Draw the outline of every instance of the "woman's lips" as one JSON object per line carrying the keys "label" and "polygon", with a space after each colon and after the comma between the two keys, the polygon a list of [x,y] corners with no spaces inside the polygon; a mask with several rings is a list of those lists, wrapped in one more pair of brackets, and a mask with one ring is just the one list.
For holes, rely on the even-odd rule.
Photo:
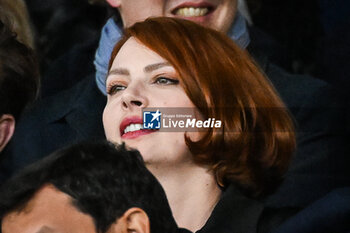
{"label": "woman's lips", "polygon": [[143,121],[141,117],[137,116],[132,116],[124,118],[119,127],[120,133],[122,139],[133,139],[143,135],[149,134],[155,132],[155,130],[143,129],[142,130]]}
{"label": "woman's lips", "polygon": [[186,2],[177,6],[170,12],[177,17],[195,20],[200,18],[204,18],[209,15],[214,11],[216,7],[213,5],[209,3],[205,2],[196,3]]}
{"label": "woman's lips", "polygon": [[204,16],[209,12],[208,8],[198,8],[190,7],[188,8],[182,8],[178,9],[175,13],[176,16],[189,17],[197,17]]}
{"label": "woman's lips", "polygon": [[153,133],[157,130],[144,129],[140,129],[142,130],[138,130],[126,133],[121,136],[122,139],[133,139],[138,137],[141,136],[152,133]]}
{"label": "woman's lips", "polygon": [[119,127],[121,137],[122,136],[123,136],[125,130],[129,125],[134,124],[143,124],[142,118],[139,116],[128,116],[130,117],[125,117],[122,121]]}

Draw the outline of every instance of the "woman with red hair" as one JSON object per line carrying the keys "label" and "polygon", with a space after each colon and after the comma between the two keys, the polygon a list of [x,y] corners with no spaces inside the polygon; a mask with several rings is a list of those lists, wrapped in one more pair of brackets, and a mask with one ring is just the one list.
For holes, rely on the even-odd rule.
{"label": "woman with red hair", "polygon": [[[295,147],[295,139],[293,123],[283,103],[270,83],[249,55],[223,34],[186,20],[167,18],[152,18],[136,24],[126,30],[123,39],[117,43],[112,54],[106,84],[108,98],[103,117],[104,126],[107,139],[117,143],[125,142],[128,146],[138,149],[141,153],[149,170],[155,175],[164,188],[175,218],[179,226],[193,231],[208,232],[254,232],[273,228],[283,218],[277,217],[256,200],[273,191],[280,183],[288,165]],[[222,122],[221,128],[209,128],[205,131],[167,132],[160,130],[148,130],[142,128],[142,108],[192,108],[198,110],[201,119],[216,119]]]}

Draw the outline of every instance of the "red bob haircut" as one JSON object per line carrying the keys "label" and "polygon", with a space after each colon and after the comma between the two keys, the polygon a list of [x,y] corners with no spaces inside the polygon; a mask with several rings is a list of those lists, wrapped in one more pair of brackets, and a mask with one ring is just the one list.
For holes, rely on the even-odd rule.
{"label": "red bob haircut", "polygon": [[295,136],[293,122],[286,108],[271,84],[247,52],[241,49],[229,38],[221,33],[186,20],[172,18],[161,17],[157,18],[151,18],[127,28],[123,37],[116,45],[112,53],[109,68],[121,47],[129,38],[133,37],[168,61],[177,71],[182,85],[188,97],[204,116],[221,120],[223,127],[219,130],[210,129],[200,140],[195,142],[186,137],[186,141],[196,163],[207,166],[214,172],[218,184],[222,186],[232,183],[241,188],[247,195],[257,197],[271,192],[281,182],[283,175],[287,169],[295,147]]}

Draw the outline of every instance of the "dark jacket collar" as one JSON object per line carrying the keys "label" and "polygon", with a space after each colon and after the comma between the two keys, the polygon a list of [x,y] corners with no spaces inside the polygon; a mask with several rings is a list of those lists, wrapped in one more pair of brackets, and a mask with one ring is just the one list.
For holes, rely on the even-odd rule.
{"label": "dark jacket collar", "polygon": [[261,51],[258,50],[253,48],[253,47],[248,46],[247,50],[250,54],[252,58],[256,61],[257,65],[261,68],[262,71],[266,72],[268,68],[269,60],[268,61],[268,56],[264,55]]}
{"label": "dark jacket collar", "polygon": [[43,105],[47,106],[46,110],[45,119],[46,123],[52,123],[64,120],[80,135],[84,138],[91,137],[92,134],[100,138],[104,138],[104,135],[102,123],[102,114],[106,102],[106,98],[97,88],[93,74],[91,74],[75,85],[71,88],[49,97],[43,101]]}
{"label": "dark jacket collar", "polygon": [[262,203],[255,200],[250,199],[241,194],[232,184],[223,192],[222,196],[213,211],[212,214],[203,228],[196,233],[256,233],[259,219],[262,212],[264,208]]}
{"label": "dark jacket collar", "polygon": [[250,42],[247,48],[247,50],[252,56],[261,68],[262,70],[266,72],[268,65],[270,61],[278,61],[285,64],[286,54],[284,50],[273,38],[263,31],[255,27],[248,27],[250,39]]}

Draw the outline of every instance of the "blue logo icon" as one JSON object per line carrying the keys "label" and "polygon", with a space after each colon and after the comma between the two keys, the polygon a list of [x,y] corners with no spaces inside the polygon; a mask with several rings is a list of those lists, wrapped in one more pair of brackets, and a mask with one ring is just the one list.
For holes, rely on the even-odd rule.
{"label": "blue logo icon", "polygon": [[143,129],[160,129],[161,127],[161,114],[158,109],[155,113],[155,111],[144,111],[143,114]]}

